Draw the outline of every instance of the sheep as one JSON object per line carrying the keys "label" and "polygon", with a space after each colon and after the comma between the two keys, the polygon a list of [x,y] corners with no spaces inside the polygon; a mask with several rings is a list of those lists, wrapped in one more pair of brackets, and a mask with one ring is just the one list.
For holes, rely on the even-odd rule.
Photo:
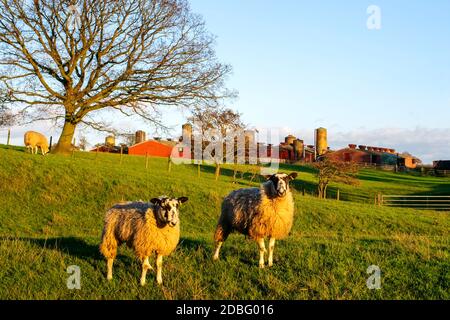
{"label": "sheep", "polygon": [[140,280],[140,284],[144,286],[146,282],[146,274],[149,269],[153,269],[149,262],[149,257],[156,252],[157,257],[156,261],[157,271],[157,283],[162,285],[162,264],[163,256],[167,256],[174,251],[179,241],[180,236],[179,215],[179,205],[187,201],[188,197],[174,198],[162,197],[150,199],[150,202],[128,202],[114,205],[106,214],[105,218],[100,251],[107,260],[107,279],[112,280],[112,266],[117,253],[117,247],[124,243],[133,249],[142,264],[142,271]]}
{"label": "sheep", "polygon": [[291,229],[293,223],[294,209],[294,203],[292,194],[289,188],[289,182],[297,177],[297,173],[288,174],[275,174],[271,176],[266,176],[267,180],[258,188],[251,188],[236,190],[230,193],[223,201],[221,213],[214,236],[215,244],[214,260],[219,260],[219,253],[223,243],[227,238],[231,232],[236,231],[247,236],[256,241],[259,247],[260,258],[259,259],[259,267],[264,269],[265,263],[264,256],[266,251],[264,238],[269,237],[269,249],[268,266],[272,268],[273,262],[273,256],[275,241],[287,237]]}
{"label": "sheep", "polygon": [[24,135],[24,143],[28,151],[29,148],[32,154],[37,154],[38,152],[38,147],[42,148],[41,149],[42,155],[48,154],[49,150],[49,145],[46,137],[40,133],[33,131],[27,131]]}

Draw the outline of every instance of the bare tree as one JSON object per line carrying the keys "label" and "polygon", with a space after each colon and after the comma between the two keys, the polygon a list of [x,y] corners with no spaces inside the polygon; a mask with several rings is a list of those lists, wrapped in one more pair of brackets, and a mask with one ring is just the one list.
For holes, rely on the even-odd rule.
{"label": "bare tree", "polygon": [[81,150],[86,151],[89,144],[87,139],[84,135],[79,138],[78,148]]}
{"label": "bare tree", "polygon": [[5,127],[13,125],[15,121],[14,122],[15,118],[12,112],[6,107],[2,105],[0,105],[0,127]]}
{"label": "bare tree", "polygon": [[316,174],[318,178],[318,194],[319,198],[326,198],[326,194],[329,183],[333,182],[337,182],[352,185],[357,185],[359,181],[358,182],[357,176],[359,169],[358,165],[356,163],[337,160],[327,157],[323,157],[317,162],[312,165],[318,170]]}
{"label": "bare tree", "polygon": [[[195,131],[202,133],[202,151],[206,149],[210,144],[221,145],[223,150],[226,149],[226,145],[229,139],[236,139],[230,133],[245,129],[246,126],[241,119],[241,114],[228,108],[215,108],[217,109],[197,110],[193,111],[191,116],[188,120],[199,128],[194,128]],[[221,164],[223,163],[226,151],[218,153],[213,152],[212,156],[215,164],[215,177],[216,181],[220,175]],[[236,150],[233,150],[233,154],[236,155]]]}
{"label": "bare tree", "polygon": [[125,132],[120,135],[122,138],[124,142],[123,144],[127,146],[133,146],[135,143],[135,133],[129,132]]}
{"label": "bare tree", "polygon": [[62,132],[54,153],[68,153],[77,125],[84,124],[100,130],[107,129],[98,119],[100,110],[116,110],[128,116],[137,115],[158,126],[163,126],[158,117],[158,111],[162,106],[201,107],[219,106],[222,99],[235,95],[224,87],[224,79],[231,68],[218,62],[213,49],[214,39],[205,29],[202,19],[191,12],[186,0],[0,0],[0,91],[7,92],[3,96],[9,104],[29,117],[29,121],[42,120],[52,120],[62,125]]}

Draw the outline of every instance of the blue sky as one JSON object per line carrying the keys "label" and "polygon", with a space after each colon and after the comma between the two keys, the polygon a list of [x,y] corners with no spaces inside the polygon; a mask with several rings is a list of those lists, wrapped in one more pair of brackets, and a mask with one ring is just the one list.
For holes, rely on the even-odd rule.
{"label": "blue sky", "polygon": [[[450,1],[396,1],[328,0],[313,1],[231,0],[223,1],[191,0],[193,10],[203,15],[209,30],[217,36],[217,52],[220,59],[232,65],[234,72],[229,82],[230,86],[237,89],[241,96],[232,106],[243,113],[246,122],[263,127],[277,127],[312,140],[313,128],[320,126],[328,127],[331,147],[342,147],[349,143],[376,144],[395,147],[400,151],[408,150],[417,153],[427,162],[443,157],[450,158]],[[368,18],[367,9],[370,5],[377,5],[381,10],[381,30],[369,30],[365,24]]]}
{"label": "blue sky", "polygon": [[[300,0],[228,0],[224,1],[190,0],[192,10],[202,15],[209,31],[217,36],[217,53],[218,59],[234,67],[227,85],[239,92],[239,98],[228,105],[244,114],[245,122],[256,127],[279,128],[283,134],[293,133],[309,143],[313,143],[313,129],[320,126],[328,128],[331,147],[337,149],[351,143],[390,147],[416,154],[426,162],[450,157],[450,0],[419,1],[391,0],[387,1],[337,0],[304,1]],[[377,5],[381,10],[381,30],[370,30],[365,26],[369,16],[366,11],[370,5]],[[179,112],[167,112],[164,117],[166,122],[175,126],[181,125],[186,115]],[[135,129],[142,125],[125,118],[120,124]],[[92,135],[94,142],[101,142],[103,135]],[[17,132],[15,139],[22,139]]]}

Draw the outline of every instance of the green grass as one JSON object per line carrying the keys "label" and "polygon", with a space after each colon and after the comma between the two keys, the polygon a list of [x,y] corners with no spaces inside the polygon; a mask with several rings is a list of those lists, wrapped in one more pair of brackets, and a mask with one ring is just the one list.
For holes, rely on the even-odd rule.
{"label": "green grass", "polygon": [[[219,182],[214,181],[213,168],[204,166],[199,179],[196,167],[185,165],[175,166],[167,173],[167,159],[149,158],[149,169],[145,170],[145,158],[125,156],[121,165],[119,155],[87,153],[77,153],[72,157],[49,155],[45,157],[27,154],[21,148],[0,146],[0,299],[450,299],[450,294],[449,213],[373,206],[373,198],[376,193],[429,194],[450,194],[450,179],[407,175],[371,170],[361,171],[361,184],[358,188],[333,184],[330,194],[339,188],[345,201],[319,200],[307,194],[303,197],[302,190],[313,191],[315,177],[310,167],[282,166],[283,171],[299,170],[299,177],[293,184],[296,207],[295,223],[290,238],[276,243],[274,268],[260,270],[257,263],[258,253],[256,244],[240,235],[232,235],[223,247],[221,260],[214,263],[211,259],[213,247],[212,238],[222,199],[230,191],[241,187],[256,186],[258,182],[249,182],[250,173],[233,185],[232,168],[225,168]],[[140,266],[129,249],[122,247],[115,264],[113,282],[106,282],[105,263],[98,251],[104,213],[113,204],[121,200],[146,200],[162,194],[190,197],[189,201],[181,210],[182,239],[176,251],[164,261],[163,286],[157,286],[153,272],[148,273],[148,283],[144,288],[139,285]],[[370,290],[366,287],[367,269],[371,265],[380,266],[382,274],[382,290]],[[81,267],[81,290],[70,290],[66,288],[67,268],[70,264]]]}

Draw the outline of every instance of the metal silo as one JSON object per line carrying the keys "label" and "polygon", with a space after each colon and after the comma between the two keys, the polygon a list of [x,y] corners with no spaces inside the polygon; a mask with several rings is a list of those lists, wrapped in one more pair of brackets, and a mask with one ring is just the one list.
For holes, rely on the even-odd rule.
{"label": "metal silo", "polygon": [[317,155],[320,156],[326,153],[328,149],[327,134],[327,129],[321,127],[321,128],[316,129],[315,139],[315,143],[316,151]]}
{"label": "metal silo", "polygon": [[182,125],[182,134],[183,138],[188,140],[190,143],[190,141],[192,137],[193,129],[191,124],[187,123]]}
{"label": "metal silo", "polygon": [[290,136],[285,137],[285,143],[288,145],[292,145],[296,139],[296,137],[292,135],[288,135]]}
{"label": "metal silo", "polygon": [[303,159],[304,147],[304,141],[302,140],[297,139],[295,140],[294,140],[293,144],[295,156],[295,158],[297,161]]}
{"label": "metal silo", "polygon": [[112,136],[107,136],[105,139],[105,145],[107,146],[111,146],[111,147],[115,146],[115,137],[111,135]]}
{"label": "metal silo", "polygon": [[135,144],[139,144],[139,143],[147,141],[146,140],[146,133],[143,131],[140,130],[136,132],[135,137]]}

